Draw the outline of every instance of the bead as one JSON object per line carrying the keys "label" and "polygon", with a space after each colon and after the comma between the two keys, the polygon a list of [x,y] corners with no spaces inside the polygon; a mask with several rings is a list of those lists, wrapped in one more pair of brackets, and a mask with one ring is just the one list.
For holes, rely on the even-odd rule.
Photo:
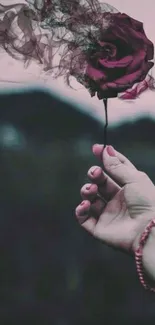
{"label": "bead", "polygon": [[135,252],[135,254],[136,268],[138,273],[139,279],[141,283],[146,290],[150,290],[151,292],[155,292],[155,288],[150,287],[148,283],[145,281],[144,276],[142,262],[142,250],[148,238],[150,232],[153,226],[154,228],[155,224],[155,219],[153,219],[146,228],[141,237],[139,244],[139,246]]}

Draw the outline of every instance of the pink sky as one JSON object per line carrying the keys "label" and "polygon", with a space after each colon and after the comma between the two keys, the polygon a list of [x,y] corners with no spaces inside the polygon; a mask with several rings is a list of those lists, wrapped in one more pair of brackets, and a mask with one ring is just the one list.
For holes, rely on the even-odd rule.
{"label": "pink sky", "polygon": [[[19,89],[20,85],[8,82],[5,82],[5,80],[20,82],[22,82],[21,87],[25,85],[33,86],[38,85],[45,86],[43,79],[40,76],[41,67],[34,63],[26,70],[24,70],[22,63],[14,60],[4,52],[0,54],[0,67],[1,75],[0,86],[2,90],[11,88]],[[109,100],[108,117],[109,115],[109,124],[121,122],[125,119],[135,119],[138,115],[151,114],[155,119],[155,92],[148,91],[143,94],[134,102],[130,103],[116,99]],[[91,98],[87,90],[80,84],[75,81],[71,83],[78,91],[71,90],[71,89],[64,85],[63,79],[53,80],[50,77],[46,85],[47,89],[56,91],[58,95],[62,96],[67,100],[75,101],[82,110],[90,111],[94,116],[94,117],[104,121],[103,118],[104,116],[103,103],[96,98]],[[132,17],[144,23],[145,32],[150,40],[155,44],[155,29],[154,25],[155,13],[155,0],[149,0],[145,1],[139,0],[109,0],[108,3],[116,8],[120,11],[126,13]],[[0,0],[1,5],[2,4],[24,3],[24,1],[14,0]],[[153,70],[153,74],[155,77],[155,67]]]}

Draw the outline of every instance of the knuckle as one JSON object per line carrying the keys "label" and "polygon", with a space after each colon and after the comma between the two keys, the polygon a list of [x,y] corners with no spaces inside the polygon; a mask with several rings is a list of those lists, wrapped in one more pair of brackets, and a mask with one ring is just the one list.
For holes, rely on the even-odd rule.
{"label": "knuckle", "polygon": [[140,179],[148,180],[149,179],[148,175],[144,172],[142,171],[140,171],[138,172]]}
{"label": "knuckle", "polygon": [[111,162],[111,163],[106,166],[110,171],[114,170],[118,168],[121,168],[119,167],[123,165],[122,164],[117,158],[115,159]]}

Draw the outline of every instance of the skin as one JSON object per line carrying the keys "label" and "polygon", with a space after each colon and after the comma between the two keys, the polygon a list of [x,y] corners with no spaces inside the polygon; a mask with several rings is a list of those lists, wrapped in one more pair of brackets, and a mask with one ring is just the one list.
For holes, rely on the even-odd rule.
{"label": "skin", "polygon": [[[155,219],[155,186],[147,175],[139,170],[123,155],[111,147],[108,149],[101,145],[94,145],[92,150],[94,155],[103,163],[104,170],[98,166],[92,166],[88,172],[88,176],[90,183],[84,185],[81,189],[81,196],[83,200],[80,205],[76,208],[76,216],[81,226],[87,230],[92,235],[102,241],[106,244],[123,251],[134,256],[135,249],[137,248],[140,237],[150,220]],[[155,257],[153,252],[155,247],[155,228],[152,228],[149,238],[143,250],[143,262],[145,270],[152,279],[155,280]],[[97,193],[99,193],[101,197],[96,197]],[[110,152],[113,156],[109,155]],[[106,200],[107,204],[103,201]]]}

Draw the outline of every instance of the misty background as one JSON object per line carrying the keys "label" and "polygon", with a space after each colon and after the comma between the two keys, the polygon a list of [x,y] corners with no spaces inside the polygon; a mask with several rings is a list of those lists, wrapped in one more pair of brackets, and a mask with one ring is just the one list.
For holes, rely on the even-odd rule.
{"label": "misty background", "polygon": [[[142,288],[137,275],[134,259],[116,251],[93,238],[78,225],[74,214],[74,210],[81,200],[80,195],[80,188],[87,180],[87,170],[93,165],[99,164],[90,149],[94,143],[103,143],[103,124],[83,112],[74,104],[65,101],[54,94],[36,88],[10,92],[0,93],[0,252],[0,324],[5,325],[90,325],[131,324],[135,325],[154,324],[155,312],[155,300],[153,296]],[[137,168],[147,173],[155,184],[155,121],[150,118],[142,118],[135,121],[108,128],[108,142],[130,159]]]}

